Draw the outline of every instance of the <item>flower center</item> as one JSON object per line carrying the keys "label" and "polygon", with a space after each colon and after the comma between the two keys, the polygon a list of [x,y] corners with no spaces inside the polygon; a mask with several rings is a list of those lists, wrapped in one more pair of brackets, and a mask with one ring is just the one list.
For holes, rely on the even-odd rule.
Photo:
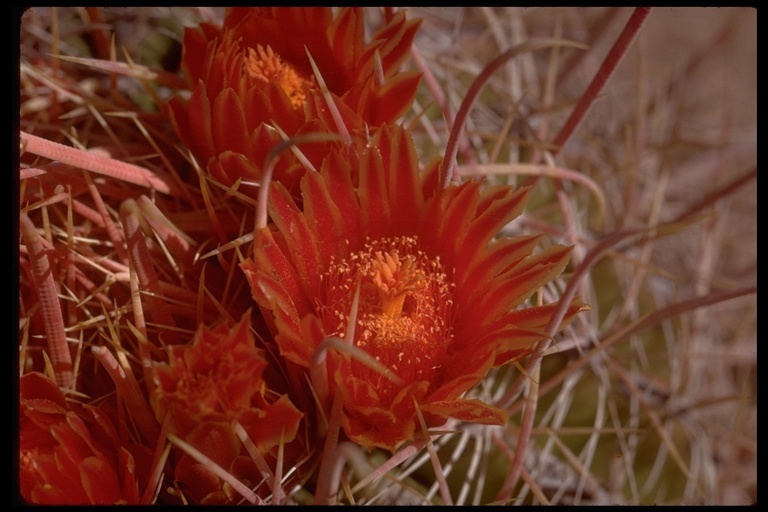
{"label": "flower center", "polygon": [[304,103],[307,92],[312,86],[312,82],[300,76],[294,67],[286,62],[267,45],[266,49],[259,43],[256,48],[248,47],[246,51],[246,60],[244,64],[244,70],[253,78],[261,82],[265,85],[270,82],[276,82],[289,98],[294,109],[298,108]]}
{"label": "flower center", "polygon": [[[322,303],[319,309],[326,332],[344,339],[355,292],[360,282],[360,298],[354,336],[354,344],[367,352],[407,382],[426,379],[439,367],[451,339],[452,291],[453,286],[439,258],[430,258],[419,249],[416,237],[402,237],[368,242],[362,251],[351,254],[343,261],[333,262],[323,277]],[[353,371],[360,377],[376,372],[361,363],[353,364]]]}

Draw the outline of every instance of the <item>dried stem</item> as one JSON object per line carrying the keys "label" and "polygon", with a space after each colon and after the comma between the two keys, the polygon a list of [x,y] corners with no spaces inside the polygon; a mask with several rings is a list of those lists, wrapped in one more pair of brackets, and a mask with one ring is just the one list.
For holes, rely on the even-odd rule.
{"label": "dried stem", "polygon": [[153,189],[166,194],[171,193],[171,186],[162,179],[148,169],[116,160],[95,155],[88,152],[73,148],[26,133],[21,131],[21,140],[26,144],[25,150],[33,154],[68,164],[72,166],[115,178],[123,181]]}
{"label": "dried stem", "polygon": [[204,465],[213,472],[220,478],[229,484],[237,492],[251,504],[261,504],[262,500],[244,484],[196,448],[174,435],[168,434],[169,441],[180,448],[194,459]]}
{"label": "dried stem", "polygon": [[25,244],[32,264],[32,272],[42,307],[43,316],[47,339],[49,353],[55,374],[57,385],[70,390],[74,384],[74,380],[72,360],[66,337],[65,326],[56,286],[49,261],[44,252],[42,240],[33,223],[26,214],[20,213],[20,233]]}
{"label": "dried stem", "polygon": [[533,369],[532,378],[526,380],[528,385],[525,402],[524,410],[514,456],[511,467],[503,484],[496,498],[496,501],[505,501],[510,499],[522,471],[522,465],[524,457],[527,452],[527,446],[530,439],[533,427],[538,401],[540,370],[540,366],[538,365]]}
{"label": "dried stem", "polygon": [[350,146],[352,139],[348,129],[345,124],[338,108],[335,103],[334,99],[325,82],[317,66],[308,49],[305,47],[306,52],[312,68],[314,75],[317,80],[322,93],[339,134],[341,135],[345,144]]}
{"label": "dried stem", "polygon": [[651,8],[645,7],[636,8],[585,92],[582,96],[564,125],[553,141],[555,147],[554,154],[558,153],[570,138],[584,118],[597,96],[615,71],[629,47],[641,29],[650,12]]}
{"label": "dried stem", "polygon": [[90,349],[110,376],[116,387],[118,395],[123,399],[130,413],[131,417],[137,424],[149,445],[154,444],[159,437],[159,426],[140,389],[132,374],[125,371],[112,354],[106,347],[95,346]]}
{"label": "dried stem", "polygon": [[465,123],[470,110],[478,96],[492,74],[502,65],[509,60],[521,54],[557,45],[564,46],[581,47],[578,44],[556,39],[530,39],[524,43],[507,50],[487,65],[475,79],[469,89],[456,115],[446,147],[445,156],[441,165],[438,187],[443,188],[448,186],[454,180],[454,169],[456,165],[456,157],[459,149],[458,142],[463,132]]}
{"label": "dried stem", "polygon": [[161,326],[173,326],[174,322],[167,308],[152,261],[140,224],[139,214],[140,210],[134,200],[127,200],[122,204],[120,213],[124,231],[132,271],[136,274],[140,291],[144,292],[148,308],[154,321]]}

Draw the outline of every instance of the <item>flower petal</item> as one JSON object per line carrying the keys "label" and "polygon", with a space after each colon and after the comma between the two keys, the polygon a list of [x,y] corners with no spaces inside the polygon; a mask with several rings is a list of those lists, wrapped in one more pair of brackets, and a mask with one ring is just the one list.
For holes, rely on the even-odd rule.
{"label": "flower petal", "polygon": [[373,95],[369,99],[369,104],[366,117],[371,120],[371,124],[378,126],[399,119],[407,113],[413,103],[422,76],[421,72],[402,72],[389,79],[381,86],[373,91]]}
{"label": "flower petal", "polygon": [[85,458],[81,461],[78,468],[83,487],[88,497],[89,503],[94,504],[116,504],[120,502],[122,493],[121,484],[115,472],[114,467],[107,463],[103,458],[95,456]]}
{"label": "flower petal", "polygon": [[396,235],[412,233],[418,222],[417,213],[421,211],[424,203],[423,193],[420,188],[417,156],[413,142],[409,133],[397,125],[382,126],[373,137],[372,144],[379,149],[379,154],[382,160],[382,170],[385,175],[388,201],[391,215],[392,231]]}
{"label": "flower petal", "polygon": [[301,189],[304,202],[304,212],[310,228],[317,238],[317,247],[319,255],[319,261],[328,262],[336,255],[340,247],[345,247],[344,228],[344,222],[342,215],[326,187],[320,174],[315,172],[308,172],[301,181]]}
{"label": "flower petal", "polygon": [[432,401],[426,404],[419,406],[422,412],[434,415],[443,418],[453,418],[464,421],[481,424],[496,425],[503,425],[507,420],[507,415],[501,410],[476,399],[458,399],[449,401]]}
{"label": "flower petal", "polygon": [[378,148],[372,147],[365,150],[361,156],[360,167],[360,200],[361,228],[364,234],[374,239],[378,239],[386,235],[390,228],[391,210],[389,204],[383,164]]}
{"label": "flower petal", "polygon": [[190,141],[186,143],[197,157],[201,159],[202,166],[206,166],[209,159],[217,153],[214,143],[211,129],[212,125],[211,114],[211,107],[207,92],[206,86],[203,82],[199,82],[192,95],[187,105],[187,110],[188,116],[186,120],[190,128]]}
{"label": "flower petal", "polygon": [[241,100],[232,88],[225,88],[215,97],[211,119],[212,124],[210,129],[213,136],[213,143],[215,147],[221,149],[225,148],[236,153],[245,153],[247,149],[249,132],[246,119],[246,114]]}
{"label": "flower petal", "polygon": [[[533,333],[537,331],[543,332],[559,304],[555,303],[546,305],[522,309],[511,312],[508,316],[509,322],[517,326],[522,331]],[[511,336],[506,336],[500,339],[508,341],[500,343],[494,366],[498,366],[525,356],[527,352],[522,351],[520,347],[526,344],[525,335],[520,331]],[[562,322],[556,330],[561,331],[567,326],[578,312],[590,310],[589,306],[575,298],[569,306]],[[541,340],[546,338],[546,334],[532,343],[532,335],[527,342],[529,347]]]}

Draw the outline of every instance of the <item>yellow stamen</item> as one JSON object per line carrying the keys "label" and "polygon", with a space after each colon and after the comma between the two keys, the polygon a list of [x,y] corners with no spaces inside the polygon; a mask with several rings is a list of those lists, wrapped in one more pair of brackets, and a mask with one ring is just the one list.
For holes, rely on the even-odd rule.
{"label": "yellow stamen", "polygon": [[294,109],[301,107],[305,100],[307,92],[312,86],[312,82],[301,77],[294,67],[282,59],[279,55],[275,53],[269,45],[265,48],[258,44],[255,49],[250,47],[246,48],[246,60],[244,64],[244,70],[250,76],[265,85],[270,82],[274,82],[281,87],[290,100]]}
{"label": "yellow stamen", "polygon": [[386,253],[377,252],[371,264],[371,275],[373,283],[378,287],[379,299],[383,314],[390,318],[396,319],[400,317],[406,296],[410,293],[416,291],[416,284],[425,278],[425,274],[415,267],[413,257],[409,256],[401,260],[398,252],[394,250]]}
{"label": "yellow stamen", "polygon": [[[334,262],[323,277],[325,294],[321,309],[327,332],[342,337],[347,327],[349,305],[357,282],[361,284],[360,301],[354,339],[355,345],[362,348],[405,380],[425,378],[427,373],[440,366],[440,361],[451,340],[452,284],[439,260],[430,258],[418,249],[417,239],[410,237],[378,240],[367,244],[363,251],[353,253],[342,262]],[[359,372],[368,371],[360,367]]]}

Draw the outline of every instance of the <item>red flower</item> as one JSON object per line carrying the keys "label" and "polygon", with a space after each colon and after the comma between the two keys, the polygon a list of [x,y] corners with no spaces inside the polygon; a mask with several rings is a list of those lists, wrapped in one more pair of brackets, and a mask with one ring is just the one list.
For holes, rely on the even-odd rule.
{"label": "red flower", "polygon": [[[309,51],[330,91],[343,99],[346,105],[363,117],[366,123],[376,126],[395,120],[409,108],[415,95],[420,73],[399,73],[398,68],[407,56],[420,21],[406,19],[403,11],[398,12],[382,27],[372,35],[370,42],[365,43],[364,10],[360,8],[340,8],[335,16],[330,8],[233,8],[228,13],[224,26],[233,27],[243,38],[244,45],[251,47],[259,45],[271,47],[284,61],[289,62],[304,76],[312,76],[312,69],[305,52]],[[376,78],[376,53],[381,58],[381,84]],[[286,30],[291,30],[291,37],[286,37]]]}
{"label": "red flower", "polygon": [[[314,76],[305,48],[309,50],[336,102],[348,129],[377,126],[403,115],[415,96],[419,78],[417,73],[397,73],[397,69],[406,56],[418,25],[416,21],[406,21],[403,13],[399,13],[374,35],[369,43],[364,42],[363,9],[343,7],[334,17],[331,8],[236,8],[230,10],[222,28],[205,23],[185,31],[183,63],[194,89],[188,103],[176,96],[168,103],[168,114],[176,133],[214,177],[229,186],[239,179],[258,180],[266,154],[281,138],[274,124],[289,136],[314,131],[336,131]],[[304,169],[297,160],[287,157],[276,170],[275,178],[288,185],[299,178]],[[318,148],[319,156],[312,154],[312,148],[302,147],[310,161],[321,161],[326,152]],[[376,54],[381,58],[382,76],[377,75]]]}
{"label": "red flower", "polygon": [[[250,311],[234,326],[221,325],[213,329],[200,326],[191,345],[169,347],[169,362],[154,369],[155,386],[152,396],[152,404],[160,423],[170,414],[170,432],[195,447],[225,469],[236,475],[242,473],[244,463],[252,474],[260,474],[232,429],[231,422],[235,420],[240,423],[260,453],[266,454],[282,441],[287,443],[295,438],[302,415],[285,395],[277,397],[268,388],[262,375],[267,364],[262,350],[256,347],[250,328]],[[175,467],[175,479],[185,485],[196,500],[211,502],[228,501],[232,496],[210,469],[184,454]]]}
{"label": "red flower", "polygon": [[99,407],[67,403],[55,383],[42,374],[34,372],[23,375],[20,381],[20,488],[22,497],[30,503],[55,505],[114,504],[138,503],[140,496],[134,457],[126,446],[122,446],[112,423]]}
{"label": "red flower", "polygon": [[[327,355],[328,390],[343,400],[342,425],[348,437],[362,446],[395,449],[401,442],[412,439],[418,433],[417,405],[430,426],[442,424],[448,417],[482,423],[501,424],[505,419],[503,411],[461,395],[483,379],[489,369],[527,356],[536,342],[546,337],[543,331],[553,312],[554,305],[519,308],[538,288],[558,275],[567,263],[570,249],[559,245],[532,255],[540,236],[493,239],[500,229],[522,211],[529,190],[471,182],[437,190],[435,168],[421,180],[412,140],[402,127],[384,126],[362,153],[358,170],[340,153],[330,155],[318,173],[306,173],[301,182],[303,212],[281,183],[272,184],[270,210],[276,230],[262,229],[256,238],[253,259],[242,264],[258,305],[272,313],[275,338],[283,357],[310,370],[317,346],[328,336],[345,337],[357,287],[360,291],[353,344],[391,371],[395,378],[343,350],[330,350]],[[584,305],[574,300],[565,319],[571,319]]]}

